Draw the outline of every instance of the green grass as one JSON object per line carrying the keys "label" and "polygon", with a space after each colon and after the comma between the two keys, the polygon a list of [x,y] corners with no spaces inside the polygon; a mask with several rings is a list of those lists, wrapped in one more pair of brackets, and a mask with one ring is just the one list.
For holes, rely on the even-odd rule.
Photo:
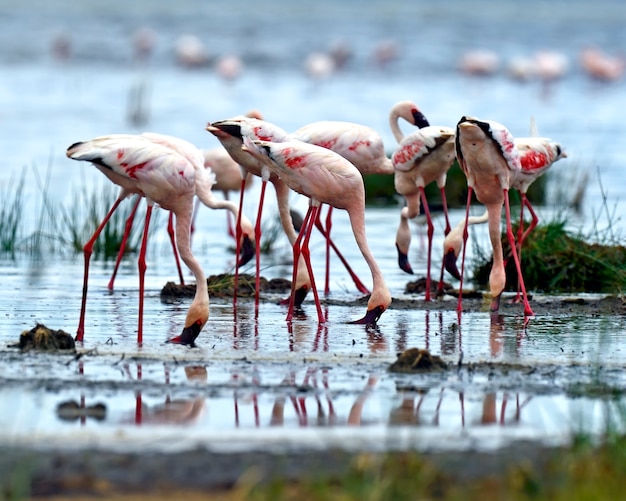
{"label": "green grass", "polygon": [[14,258],[17,251],[21,233],[24,202],[23,196],[25,177],[24,171],[21,177],[17,183],[12,177],[5,189],[0,191],[0,231],[0,252]]}

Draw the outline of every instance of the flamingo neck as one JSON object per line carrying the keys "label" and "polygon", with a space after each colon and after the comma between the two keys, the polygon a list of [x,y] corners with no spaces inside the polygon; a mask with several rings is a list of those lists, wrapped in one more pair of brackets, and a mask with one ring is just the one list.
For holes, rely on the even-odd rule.
{"label": "flamingo neck", "polygon": [[203,270],[200,264],[191,251],[190,238],[191,210],[179,211],[176,215],[176,241],[179,253],[181,258],[193,274],[196,280],[196,292],[190,309],[198,307],[203,309],[206,308],[208,317],[209,298],[207,281]]}
{"label": "flamingo neck", "polygon": [[505,274],[501,235],[501,222],[502,204],[487,205],[488,217],[488,223],[489,235],[493,251],[493,262],[489,280],[491,294],[494,298],[500,295],[504,290],[506,278]]}
{"label": "flamingo neck", "polygon": [[399,125],[399,121],[400,115],[396,109],[392,109],[389,118],[389,122],[390,128],[397,142],[400,143],[405,137]]}

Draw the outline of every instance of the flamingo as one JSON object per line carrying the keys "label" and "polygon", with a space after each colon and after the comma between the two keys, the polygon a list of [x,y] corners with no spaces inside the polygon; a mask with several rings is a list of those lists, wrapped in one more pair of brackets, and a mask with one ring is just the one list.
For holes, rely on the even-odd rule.
{"label": "flamingo", "polygon": [[[290,138],[327,148],[343,156],[355,166],[363,175],[370,174],[393,174],[394,170],[391,161],[386,155],[383,141],[380,135],[370,127],[356,123],[340,121],[319,121],[304,126],[290,134]],[[326,256],[326,267],[325,294],[329,295],[329,275],[330,255],[329,251],[331,246],[348,271],[359,291],[367,295],[369,291],[353,271],[334,243],[330,238],[332,209],[332,205],[329,205],[326,221],[326,228],[322,226],[319,216],[319,211],[315,224],[326,239],[327,243]]]}
{"label": "flamingo", "polygon": [[325,322],[314,281],[309,252],[309,242],[311,231],[321,204],[325,203],[347,211],[357,244],[372,274],[373,287],[364,317],[351,323],[368,324],[375,324],[391,303],[391,296],[380,269],[368,246],[365,229],[365,191],[361,174],[358,169],[342,156],[329,149],[295,140],[281,142],[261,141],[254,141],[245,136],[243,149],[260,162],[264,163],[275,175],[280,176],[290,188],[310,199],[309,208],[304,220],[304,227],[293,246],[294,258],[294,270],[287,322],[292,320],[295,294],[295,281],[298,271],[299,259],[302,254],[308,271],[316,304],[319,323]]}
{"label": "flamingo", "polygon": [[[396,191],[405,197],[406,205],[402,210],[396,237],[396,247],[398,255],[398,265],[404,271],[412,275],[413,271],[408,259],[408,254],[411,238],[409,220],[419,216],[421,199],[427,220],[428,230],[427,276],[426,283],[425,300],[430,302],[432,241],[434,229],[425,193],[425,186],[435,180],[441,193],[446,223],[445,234],[449,234],[450,228],[445,191],[445,185],[448,171],[455,159],[454,129],[442,126],[431,126],[415,104],[407,100],[395,105],[390,116],[390,126],[399,144],[392,156],[392,163],[395,171],[394,182]],[[404,117],[411,120],[420,128],[404,138],[399,128],[397,117]]]}
{"label": "flamingo", "polygon": [[169,342],[194,346],[197,337],[209,318],[209,297],[206,279],[201,266],[191,251],[190,242],[190,228],[194,194],[205,200],[210,193],[212,174],[203,168],[199,169],[184,156],[173,149],[143,136],[120,134],[114,134],[72,144],[65,153],[71,159],[92,162],[109,180],[121,187],[118,197],[84,248],[85,264],[80,318],[76,340],[83,342],[88,279],[89,263],[94,243],[113,213],[124,199],[133,194],[144,196],[148,203],[145,219],[143,237],[138,262],[140,286],[137,343],[143,344],[143,320],[144,280],[146,268],[145,258],[150,217],[155,203],[176,215],[176,243],[182,259],[196,277],[196,293],[187,314],[182,334],[169,340]]}
{"label": "flamingo", "polygon": [[[546,138],[516,138],[515,143],[520,152],[521,164],[521,171],[514,173],[511,182],[511,187],[519,190],[521,195],[520,220],[517,237],[517,249],[519,258],[521,263],[521,252],[523,242],[538,223],[538,218],[531,203],[526,196],[526,192],[532,182],[539,177],[557,160],[567,156],[558,144]],[[463,219],[448,235],[444,241],[444,267],[455,279],[460,279],[460,274],[456,265],[456,261],[461,251],[462,243],[462,234],[465,221]],[[523,229],[523,206],[527,206],[532,216],[532,221],[528,228]],[[470,217],[467,225],[487,223],[487,211],[482,216]],[[529,139],[533,144],[528,144]],[[516,297],[517,302],[520,297]]]}
{"label": "flamingo", "polygon": [[[511,187],[519,191],[521,196],[520,219],[517,236],[517,246],[518,256],[521,263],[521,253],[523,242],[537,225],[539,220],[526,194],[531,184],[548,170],[554,162],[568,156],[559,144],[546,137],[529,137],[525,138],[515,138],[514,142],[520,154],[520,170],[512,172],[510,180]],[[456,265],[456,261],[461,252],[462,242],[462,236],[464,221],[461,221],[446,237],[444,241],[444,267],[456,280],[460,279],[460,275]],[[470,217],[467,225],[487,223],[487,211],[481,216]],[[524,207],[527,207],[531,214],[532,218],[531,224],[524,231]]]}
{"label": "flamingo", "polygon": [[515,238],[512,230],[508,192],[510,188],[511,175],[521,169],[521,164],[519,152],[509,131],[502,124],[492,121],[482,121],[473,117],[463,116],[457,124],[455,141],[457,158],[461,167],[467,178],[468,192],[463,240],[462,264],[457,312],[462,313],[462,288],[466,243],[468,235],[467,230],[472,192],[476,192],[476,198],[487,208],[490,240],[493,248],[493,263],[489,281],[492,299],[490,307],[492,312],[498,311],[501,295],[504,289],[506,277],[504,267],[500,229],[500,221],[503,204],[505,208],[507,235],[517,269],[519,282],[523,297],[525,315],[532,316],[533,312],[528,300],[515,244]]}
{"label": "flamingo", "polygon": [[[295,244],[298,234],[294,228],[289,209],[289,187],[275,174],[271,172],[265,164],[247,153],[242,149],[244,138],[281,141],[287,138],[288,133],[279,127],[262,119],[243,116],[233,118],[207,124],[206,130],[215,136],[233,159],[241,168],[241,184],[239,204],[241,214],[247,175],[249,173],[262,178],[261,192],[255,228],[255,240],[260,243],[261,233],[261,218],[267,181],[271,182],[275,188],[280,220],[283,228],[291,245]],[[302,272],[298,277],[296,288],[295,300],[297,305],[301,304],[311,287],[311,282],[303,267]],[[256,245],[255,311],[258,315],[260,280],[260,246]],[[238,270],[235,270],[233,304],[236,305],[237,297]],[[240,232],[240,222],[237,221],[236,228],[237,236]],[[236,254],[238,258],[240,250],[237,244]]]}
{"label": "flamingo", "polygon": [[[152,132],[144,132],[142,136],[156,143],[170,148],[182,155],[197,169],[205,168],[204,157],[201,151],[189,142],[178,137]],[[242,267],[254,256],[254,234],[252,224],[243,214],[241,218],[242,230],[240,245],[243,251],[237,265]],[[108,285],[109,290],[113,290],[115,278],[124,253],[125,247],[141,197],[138,197],[132,210],[126,222],[125,230],[111,278]],[[225,209],[231,213],[237,218],[239,209],[237,205],[227,200],[219,200],[214,197],[212,191],[213,182],[208,188],[203,203],[213,209]],[[180,281],[184,286],[184,279],[175,242],[173,219],[174,214],[170,213],[168,223],[168,231],[178,271]],[[192,230],[196,212],[195,209],[192,217]],[[211,179],[216,179],[209,169]]]}

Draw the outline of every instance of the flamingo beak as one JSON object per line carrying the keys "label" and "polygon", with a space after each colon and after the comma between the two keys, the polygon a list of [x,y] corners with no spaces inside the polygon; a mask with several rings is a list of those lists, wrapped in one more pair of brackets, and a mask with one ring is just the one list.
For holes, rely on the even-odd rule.
{"label": "flamingo beak", "polygon": [[501,294],[497,295],[498,296],[493,297],[490,306],[490,311],[493,312],[497,312],[499,309],[500,304]]}
{"label": "flamingo beak", "polygon": [[408,260],[408,255],[400,250],[397,244],[396,245],[398,256],[398,264],[400,268],[404,271],[409,274],[413,274],[413,271],[411,266]]}
{"label": "flamingo beak", "polygon": [[241,126],[237,124],[226,123],[220,122],[215,122],[212,124],[207,125],[206,130],[214,135],[218,137],[222,136],[227,135],[237,138],[241,140],[243,139],[241,131]]}
{"label": "flamingo beak", "polygon": [[196,347],[195,340],[198,336],[204,324],[200,322],[194,322],[192,325],[185,327],[180,335],[170,339],[166,342],[172,344],[177,344],[186,345],[192,348]]}
{"label": "flamingo beak", "polygon": [[238,263],[238,268],[248,263],[255,255],[255,248],[254,244],[252,240],[248,235],[244,235],[242,241],[240,253],[240,259]]}
{"label": "flamingo beak", "polygon": [[412,115],[413,115],[414,123],[418,128],[422,128],[427,127],[430,125],[428,121],[421,111],[417,110],[413,110]]}
{"label": "flamingo beak", "polygon": [[358,320],[352,321],[347,323],[356,324],[376,325],[377,322],[386,309],[384,306],[379,306],[367,311],[364,317]]}
{"label": "flamingo beak", "polygon": [[[298,289],[294,293],[294,306],[299,307],[301,306],[309,291],[309,288],[306,284]],[[290,297],[288,297],[282,300],[281,300],[279,304],[288,305],[290,301]]]}
{"label": "flamingo beak", "polygon": [[457,257],[452,249],[450,249],[445,253],[443,260],[445,269],[456,279],[460,281],[461,277],[456,263]]}

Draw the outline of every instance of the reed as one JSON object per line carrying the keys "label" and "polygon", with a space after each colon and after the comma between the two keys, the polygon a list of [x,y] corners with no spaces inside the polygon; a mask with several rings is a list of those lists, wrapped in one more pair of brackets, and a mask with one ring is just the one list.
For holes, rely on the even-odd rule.
{"label": "reed", "polygon": [[22,219],[24,204],[23,196],[25,177],[24,171],[18,182],[12,177],[5,189],[0,190],[0,253],[14,258],[18,249],[18,243],[20,238],[23,223]]}

